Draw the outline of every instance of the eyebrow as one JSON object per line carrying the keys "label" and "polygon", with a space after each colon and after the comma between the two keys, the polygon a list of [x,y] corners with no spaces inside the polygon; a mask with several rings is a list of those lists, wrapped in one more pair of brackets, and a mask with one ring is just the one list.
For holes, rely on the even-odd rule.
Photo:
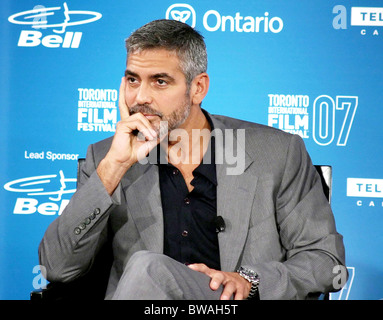
{"label": "eyebrow", "polygon": [[135,73],[130,70],[126,69],[125,72],[125,77],[130,76],[128,75],[135,77],[139,78],[137,77],[139,77],[138,74]]}
{"label": "eyebrow", "polygon": [[[154,79],[164,78],[168,80],[169,81],[175,81],[175,79],[167,73],[163,72],[164,73],[159,73],[151,75],[150,78],[156,80]],[[128,69],[126,69],[125,72],[125,77],[130,76],[132,76],[136,78],[140,78],[140,76],[136,73]]]}

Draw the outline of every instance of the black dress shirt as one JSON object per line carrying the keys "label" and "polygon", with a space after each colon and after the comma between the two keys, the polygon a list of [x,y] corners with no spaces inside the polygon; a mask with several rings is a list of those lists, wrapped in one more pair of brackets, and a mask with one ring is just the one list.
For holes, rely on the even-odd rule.
{"label": "black dress shirt", "polygon": [[[216,194],[217,186],[215,159],[214,152],[215,152],[214,137],[209,141],[209,146],[201,163],[193,172],[194,179],[191,182],[194,188],[190,193],[182,174],[177,168],[170,164],[158,164],[162,205],[163,209],[164,225],[164,253],[169,256],[178,261],[185,264],[196,263],[203,263],[212,268],[220,270],[220,264],[218,240],[216,229],[217,207],[217,198]],[[207,156],[210,151],[211,159]],[[205,161],[207,157],[210,161]]]}

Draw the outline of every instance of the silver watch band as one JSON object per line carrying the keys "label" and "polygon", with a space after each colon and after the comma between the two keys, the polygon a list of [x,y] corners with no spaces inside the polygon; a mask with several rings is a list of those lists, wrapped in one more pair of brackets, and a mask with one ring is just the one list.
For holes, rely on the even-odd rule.
{"label": "silver watch band", "polygon": [[259,277],[257,273],[251,269],[246,267],[240,267],[237,271],[241,277],[242,277],[251,283],[251,288],[248,296],[247,299],[259,299],[259,292],[258,287],[260,282]]}

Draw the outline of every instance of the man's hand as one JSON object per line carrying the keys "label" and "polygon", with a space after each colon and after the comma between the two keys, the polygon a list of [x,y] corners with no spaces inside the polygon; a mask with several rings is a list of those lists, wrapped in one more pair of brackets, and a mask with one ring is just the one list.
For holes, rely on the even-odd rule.
{"label": "man's hand", "polygon": [[100,178],[109,194],[112,194],[123,176],[126,172],[133,164],[147,156],[147,155],[159,142],[157,134],[149,120],[142,113],[137,113],[131,116],[125,99],[125,94],[126,80],[124,76],[121,82],[119,94],[119,108],[121,119],[116,126],[116,130],[110,150],[105,157],[100,163],[97,169],[97,172]]}
{"label": "man's hand", "polygon": [[251,283],[246,280],[240,276],[237,272],[225,272],[212,269],[208,267],[204,264],[191,264],[187,266],[196,271],[201,272],[207,275],[211,278],[210,287],[213,290],[217,290],[222,284],[224,288],[220,298],[222,300],[229,300],[233,294],[234,296],[234,300],[242,300],[247,298],[249,294],[251,287]]}

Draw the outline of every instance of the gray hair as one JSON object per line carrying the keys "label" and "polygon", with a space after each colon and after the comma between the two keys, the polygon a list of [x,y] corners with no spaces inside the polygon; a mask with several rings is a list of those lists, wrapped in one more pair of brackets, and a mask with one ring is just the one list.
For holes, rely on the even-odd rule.
{"label": "gray hair", "polygon": [[197,75],[207,71],[207,56],[206,47],[203,36],[198,32],[186,24],[178,21],[162,19],[153,21],[148,23],[132,33],[129,38],[125,40],[128,58],[130,53],[139,52],[143,50],[162,48],[176,53],[180,61],[180,67],[185,76],[188,87]]}

